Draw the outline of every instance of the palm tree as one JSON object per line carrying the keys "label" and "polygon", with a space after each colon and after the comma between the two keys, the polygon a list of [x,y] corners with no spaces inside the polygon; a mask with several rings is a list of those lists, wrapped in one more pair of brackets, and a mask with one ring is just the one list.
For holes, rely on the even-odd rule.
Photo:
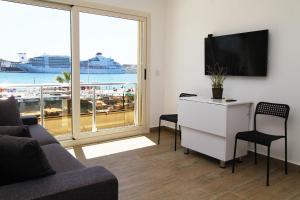
{"label": "palm tree", "polygon": [[71,73],[69,72],[63,72],[62,75],[64,76],[58,76],[56,77],[56,81],[60,83],[70,83],[71,79]]}
{"label": "palm tree", "polygon": [[[71,81],[71,73],[69,72],[63,72],[61,77],[61,75],[59,75],[56,77],[56,81],[62,84],[65,83],[70,83]],[[70,97],[68,97],[65,99],[67,102],[67,112],[70,116],[71,112],[71,101]],[[70,91],[70,87],[68,85],[67,89],[68,93]]]}

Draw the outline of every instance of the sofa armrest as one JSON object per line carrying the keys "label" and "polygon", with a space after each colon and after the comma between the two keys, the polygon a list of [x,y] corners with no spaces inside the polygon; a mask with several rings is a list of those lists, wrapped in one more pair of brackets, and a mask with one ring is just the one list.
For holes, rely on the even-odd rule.
{"label": "sofa armrest", "polygon": [[26,125],[34,125],[38,124],[38,118],[35,116],[31,115],[29,116],[22,116],[21,119],[23,124]]}
{"label": "sofa armrest", "polygon": [[58,174],[42,178],[10,185],[0,186],[0,199],[13,200],[11,199],[18,200],[34,199],[45,200],[63,200],[68,199],[77,200],[94,200],[98,199],[105,200],[118,200],[118,183],[117,179],[114,175],[104,168],[96,166],[98,167],[85,168],[81,169]]}

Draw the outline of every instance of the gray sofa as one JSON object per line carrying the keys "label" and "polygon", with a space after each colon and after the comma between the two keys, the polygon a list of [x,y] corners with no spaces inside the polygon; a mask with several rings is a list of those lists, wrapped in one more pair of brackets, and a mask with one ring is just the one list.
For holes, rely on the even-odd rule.
{"label": "gray sofa", "polygon": [[3,186],[0,187],[0,199],[10,200],[25,200],[29,199],[50,200],[114,200],[118,199],[118,180],[113,174],[106,169],[100,166],[90,167],[86,167],[83,165],[63,148],[54,137],[49,134],[42,126],[38,125],[36,117],[25,117],[27,118],[22,118],[23,124],[28,125],[32,137],[38,141],[48,160],[53,169],[56,171],[55,175],[45,177]]}

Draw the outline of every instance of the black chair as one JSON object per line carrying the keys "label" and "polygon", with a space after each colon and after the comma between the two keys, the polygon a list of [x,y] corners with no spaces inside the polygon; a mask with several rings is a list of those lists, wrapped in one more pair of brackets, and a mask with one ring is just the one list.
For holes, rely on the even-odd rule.
{"label": "black chair", "polygon": [[[160,138],[161,124],[161,120],[162,120],[175,123],[175,150],[176,152],[177,136],[177,126],[178,118],[178,114],[163,114],[165,115],[161,115],[159,119],[159,123],[158,140],[158,144],[160,144]],[[187,97],[198,96],[195,94],[181,93],[179,96],[180,97]],[[181,128],[179,125],[179,129],[181,135]]]}
{"label": "black chair", "polygon": [[[256,107],[254,119],[254,130],[252,131],[240,132],[236,134],[235,140],[234,155],[232,169],[232,173],[234,173],[235,169],[237,139],[255,143],[254,144],[255,158],[255,165],[257,162],[257,153],[256,148],[257,144],[263,145],[268,147],[267,164],[267,174],[266,185],[269,186],[269,178],[270,156],[270,151],[271,143],[276,140],[283,138],[285,139],[285,174],[287,174],[287,122],[289,114],[289,110],[290,110],[289,106],[285,104],[279,104],[263,102],[259,102]],[[273,135],[264,133],[257,131],[256,126],[256,118],[258,114],[265,115],[270,115],[283,118],[285,119],[284,128],[285,132],[284,135]]]}

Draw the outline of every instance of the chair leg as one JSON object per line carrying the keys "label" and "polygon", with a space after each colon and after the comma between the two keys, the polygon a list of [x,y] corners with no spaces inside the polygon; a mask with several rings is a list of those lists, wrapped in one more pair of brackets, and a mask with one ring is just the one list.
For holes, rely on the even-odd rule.
{"label": "chair leg", "polygon": [[236,155],[237,142],[237,138],[235,138],[234,152],[233,161],[232,169],[232,173],[234,173],[235,169]]}
{"label": "chair leg", "polygon": [[285,174],[288,174],[288,170],[287,157],[287,139],[285,136]]}
{"label": "chair leg", "polygon": [[190,152],[189,148],[185,148],[184,153],[185,154],[189,154]]}
{"label": "chair leg", "polygon": [[174,149],[176,152],[177,140],[177,123],[175,123],[175,145]]}
{"label": "chair leg", "polygon": [[254,157],[255,155],[255,161],[254,161],[256,165],[257,163],[257,143],[255,141],[254,145],[255,153]]}
{"label": "chair leg", "polygon": [[267,165],[267,176],[266,185],[269,186],[269,175],[270,161],[270,145],[268,146],[268,150]]}
{"label": "chair leg", "polygon": [[158,137],[158,144],[160,144],[160,138],[161,124],[161,119],[159,119],[159,124]]}
{"label": "chair leg", "polygon": [[179,128],[180,138],[181,141],[182,132],[181,131],[181,126],[179,124]]}

